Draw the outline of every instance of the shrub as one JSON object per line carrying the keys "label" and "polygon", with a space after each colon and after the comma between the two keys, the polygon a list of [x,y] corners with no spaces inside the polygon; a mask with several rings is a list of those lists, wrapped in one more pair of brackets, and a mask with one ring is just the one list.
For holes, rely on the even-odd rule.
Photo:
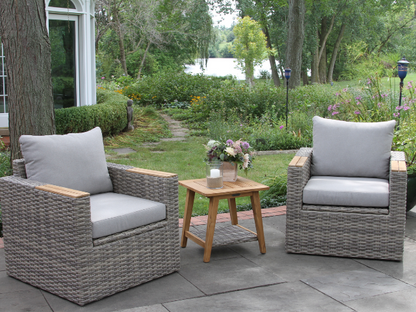
{"label": "shrub", "polygon": [[76,133],[88,131],[95,127],[100,127],[104,135],[116,134],[122,131],[127,125],[127,114],[126,110],[128,98],[115,92],[97,88],[97,105],[74,107],[55,110],[55,121],[57,134]]}
{"label": "shrub", "polygon": [[223,79],[216,77],[208,77],[201,75],[192,75],[184,73],[172,72],[163,72],[151,77],[147,77],[124,89],[123,90],[123,94],[134,100],[140,105],[144,106],[151,105],[155,105],[162,108],[163,104],[175,102],[176,101],[182,102],[191,100],[193,96],[202,96],[206,94],[212,89],[218,88]]}

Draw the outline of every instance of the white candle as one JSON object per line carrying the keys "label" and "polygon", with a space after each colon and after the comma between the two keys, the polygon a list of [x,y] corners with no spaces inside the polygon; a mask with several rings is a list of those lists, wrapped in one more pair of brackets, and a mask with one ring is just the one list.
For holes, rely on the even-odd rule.
{"label": "white candle", "polygon": [[210,172],[210,177],[212,178],[216,178],[220,177],[220,169],[211,169]]}

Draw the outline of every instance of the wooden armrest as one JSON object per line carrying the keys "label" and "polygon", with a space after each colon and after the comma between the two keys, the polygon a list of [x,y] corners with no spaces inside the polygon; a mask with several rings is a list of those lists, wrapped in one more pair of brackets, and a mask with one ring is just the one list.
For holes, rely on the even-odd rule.
{"label": "wooden armrest", "polygon": [[405,161],[393,161],[395,160],[391,161],[391,170],[395,172],[406,172],[406,165]]}
{"label": "wooden armrest", "polygon": [[130,168],[132,169],[127,169],[126,171],[134,173],[136,173],[153,176],[163,178],[167,178],[176,177],[177,175],[177,174],[159,171],[153,170],[144,169],[140,168]]}
{"label": "wooden armrest", "polygon": [[294,157],[290,163],[289,162],[289,166],[299,167],[303,167],[307,159],[307,157],[303,156],[294,156]]}
{"label": "wooden armrest", "polygon": [[47,185],[37,186],[35,187],[36,189],[45,191],[65,196],[73,198],[80,198],[85,197],[90,195],[90,193],[85,192],[67,188],[49,184],[45,184]]}

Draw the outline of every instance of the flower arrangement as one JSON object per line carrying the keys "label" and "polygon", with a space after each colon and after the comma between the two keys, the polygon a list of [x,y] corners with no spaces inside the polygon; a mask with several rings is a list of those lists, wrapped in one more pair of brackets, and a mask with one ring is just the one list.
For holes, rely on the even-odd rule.
{"label": "flower arrangement", "polygon": [[210,140],[205,146],[207,150],[207,154],[206,161],[214,161],[218,160],[231,162],[239,164],[240,169],[242,169],[247,173],[247,169],[253,168],[252,162],[254,159],[253,155],[253,151],[249,143],[241,140],[241,139],[235,142],[229,139],[225,142],[222,142],[214,140]]}

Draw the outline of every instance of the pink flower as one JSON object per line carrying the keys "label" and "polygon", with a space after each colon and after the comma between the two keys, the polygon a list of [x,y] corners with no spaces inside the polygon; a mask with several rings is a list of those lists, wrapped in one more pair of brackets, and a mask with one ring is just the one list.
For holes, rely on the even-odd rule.
{"label": "pink flower", "polygon": [[[332,109],[332,105],[329,105],[328,107],[328,111],[331,111]],[[283,126],[282,125],[282,127],[283,127]]]}
{"label": "pink flower", "polygon": [[362,97],[360,96],[358,96],[355,98],[357,101],[362,99]]}
{"label": "pink flower", "polygon": [[229,146],[231,146],[235,143],[233,141],[229,139],[229,140],[226,141],[226,144]]}
{"label": "pink flower", "polygon": [[333,112],[332,115],[333,116],[337,114],[339,114],[339,112]]}
{"label": "pink flower", "polygon": [[355,111],[354,113],[357,115],[361,114],[360,113],[360,111]]}
{"label": "pink flower", "polygon": [[395,117],[399,117],[400,115],[400,113],[393,113],[394,118]]}
{"label": "pink flower", "polygon": [[345,88],[341,91],[346,92],[348,91],[348,88]]}
{"label": "pink flower", "polygon": [[103,80],[106,78],[104,76],[100,78]]}
{"label": "pink flower", "polygon": [[282,125],[278,128],[283,129],[285,127]]}

